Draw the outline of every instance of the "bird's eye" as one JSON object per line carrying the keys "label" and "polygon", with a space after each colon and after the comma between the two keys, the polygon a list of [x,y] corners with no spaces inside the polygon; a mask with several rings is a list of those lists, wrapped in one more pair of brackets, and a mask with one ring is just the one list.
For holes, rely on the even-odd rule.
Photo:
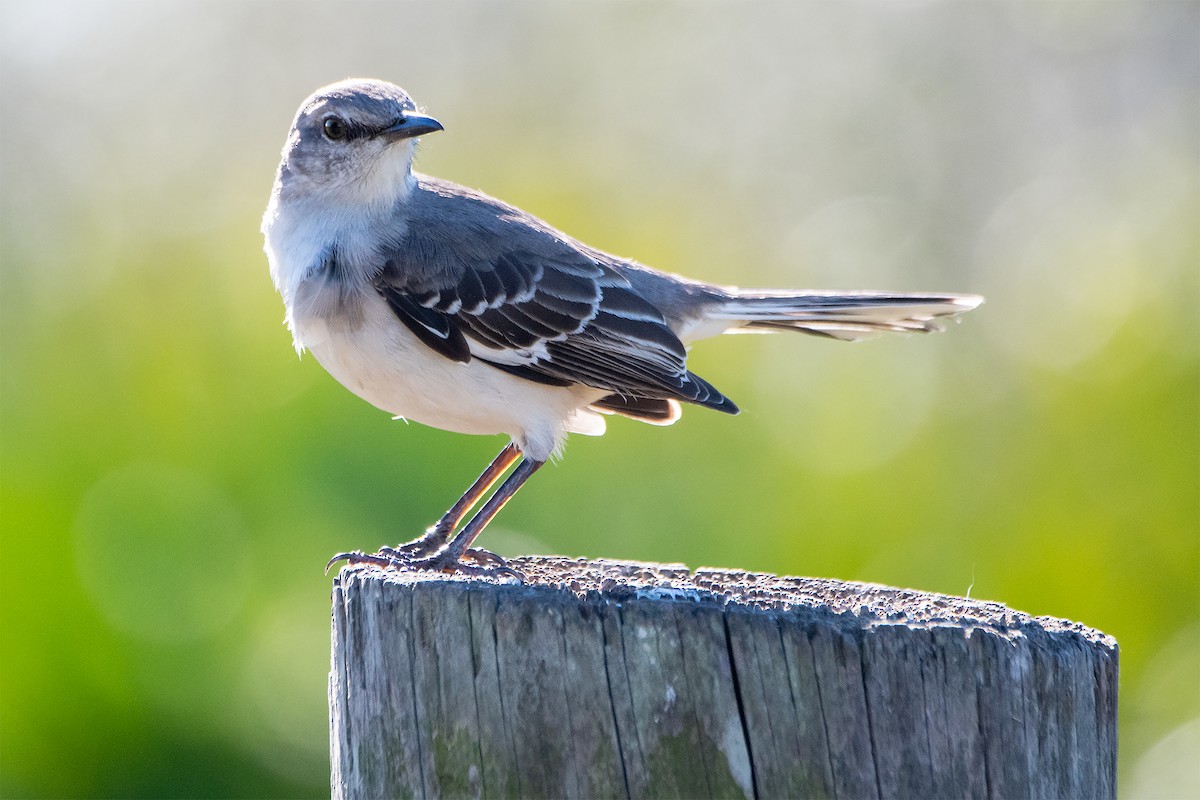
{"label": "bird's eye", "polygon": [[323,129],[326,137],[331,140],[340,140],[345,138],[347,134],[345,123],[339,117],[332,116],[325,119],[323,125]]}

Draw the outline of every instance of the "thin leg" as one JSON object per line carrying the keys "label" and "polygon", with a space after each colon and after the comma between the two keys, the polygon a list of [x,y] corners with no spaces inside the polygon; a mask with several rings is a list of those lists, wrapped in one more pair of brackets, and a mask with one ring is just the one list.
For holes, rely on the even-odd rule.
{"label": "thin leg", "polygon": [[380,554],[406,558],[429,556],[444,547],[450,536],[465,516],[493,486],[503,474],[520,456],[520,451],[515,444],[509,443],[472,485],[437,522],[420,537],[410,542],[395,548],[385,547],[380,550]]}
{"label": "thin leg", "polygon": [[443,549],[450,535],[466,515],[492,487],[504,473],[521,456],[520,449],[513,443],[509,443],[472,485],[437,522],[421,536],[411,542],[394,548],[382,547],[377,555],[368,555],[358,551],[337,554],[326,566],[326,572],[334,564],[342,560],[348,560],[352,563],[372,563],[384,566],[428,556]]}
{"label": "thin leg", "polygon": [[[520,488],[545,462],[525,458],[495,493],[462,529],[447,546],[431,557],[412,563],[414,567],[441,570],[486,571],[486,569],[463,564],[460,559],[469,552],[478,559],[477,554],[491,556],[480,551],[469,551],[472,542]],[[500,560],[501,569],[507,569]]]}
{"label": "thin leg", "polygon": [[447,537],[458,525],[465,516],[490,489],[503,474],[521,455],[520,451],[514,443],[509,443],[467,491],[443,516],[435,526],[444,530]]}

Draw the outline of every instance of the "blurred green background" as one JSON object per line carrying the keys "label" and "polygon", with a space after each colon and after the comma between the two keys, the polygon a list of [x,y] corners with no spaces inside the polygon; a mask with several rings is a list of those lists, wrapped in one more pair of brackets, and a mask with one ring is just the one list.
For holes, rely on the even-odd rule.
{"label": "blurred green background", "polygon": [[315,797],[327,794],[328,555],[411,538],[439,515],[503,444],[393,422],[340,387],[310,358],[296,360],[267,271],[258,226],[284,137],[297,104],[317,86],[352,75],[398,81],[447,129],[425,139],[418,168],[497,194],[597,246],[666,270],[738,285],[979,291],[989,302],[941,337],[892,337],[850,346],[801,336],[727,337],[698,346],[691,364],[745,409],[738,419],[694,409],[669,431],[617,419],[604,439],[573,439],[564,462],[541,472],[481,540],[502,553],[535,552],[665,561],[877,582],[997,600],[1024,611],[1083,621],[1121,642],[1121,784],[1124,797],[1183,796],[1200,786],[1200,270],[1200,5],[1194,2],[1014,3],[865,2],[819,3],[74,4],[28,0],[0,5],[2,389],[0,432],[0,793],[5,797]]}

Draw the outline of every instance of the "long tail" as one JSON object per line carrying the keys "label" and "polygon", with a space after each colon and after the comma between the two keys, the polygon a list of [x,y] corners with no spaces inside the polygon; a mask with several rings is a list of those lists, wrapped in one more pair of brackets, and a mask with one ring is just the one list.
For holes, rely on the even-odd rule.
{"label": "long tail", "polygon": [[936,293],[920,294],[876,292],[796,292],[731,289],[704,317],[723,326],[724,333],[763,333],[784,330],[795,330],[845,341],[855,341],[889,331],[910,332],[934,332],[943,330],[941,321],[973,309],[983,302],[982,296],[970,294]]}

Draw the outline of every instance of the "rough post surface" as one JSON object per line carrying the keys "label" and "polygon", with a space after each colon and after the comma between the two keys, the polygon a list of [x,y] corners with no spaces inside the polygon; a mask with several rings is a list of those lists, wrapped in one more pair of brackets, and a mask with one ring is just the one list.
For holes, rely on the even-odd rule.
{"label": "rough post surface", "polygon": [[343,568],[334,585],[330,689],[332,788],[336,798],[424,797],[564,797],[1115,798],[1118,652],[1115,640],[1079,624],[1012,611],[1000,604],[872,585],[649,564],[525,557],[511,562],[528,576],[525,586],[360,566]]}

